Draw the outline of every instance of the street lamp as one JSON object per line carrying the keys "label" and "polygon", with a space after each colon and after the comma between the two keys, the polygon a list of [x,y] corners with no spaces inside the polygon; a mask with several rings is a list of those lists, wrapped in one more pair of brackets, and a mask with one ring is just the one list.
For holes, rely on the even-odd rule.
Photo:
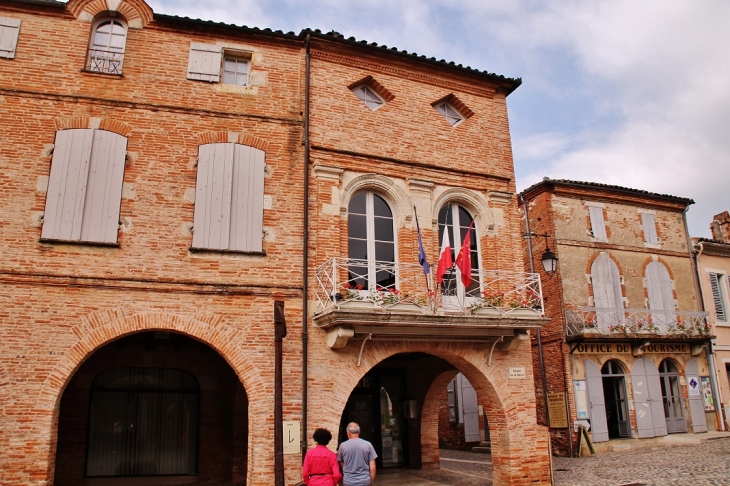
{"label": "street lamp", "polygon": [[555,272],[557,268],[557,263],[558,259],[554,253],[547,247],[541,258],[541,262],[546,273],[551,274]]}

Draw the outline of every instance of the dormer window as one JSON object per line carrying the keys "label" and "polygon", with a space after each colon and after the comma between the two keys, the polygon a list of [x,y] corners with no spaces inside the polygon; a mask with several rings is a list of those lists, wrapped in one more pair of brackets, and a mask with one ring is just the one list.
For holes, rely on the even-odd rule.
{"label": "dormer window", "polygon": [[86,70],[94,72],[113,74],[122,74],[122,68],[125,49],[127,30],[126,24],[119,20],[111,19],[103,19],[95,24],[88,53]]}
{"label": "dormer window", "polygon": [[452,126],[456,126],[462,122],[465,118],[454,106],[449,103],[444,101],[433,106]]}
{"label": "dormer window", "polygon": [[352,92],[369,108],[373,111],[377,110],[379,108],[385,104],[385,100],[378,95],[374,90],[365,84],[361,84],[351,89]]}

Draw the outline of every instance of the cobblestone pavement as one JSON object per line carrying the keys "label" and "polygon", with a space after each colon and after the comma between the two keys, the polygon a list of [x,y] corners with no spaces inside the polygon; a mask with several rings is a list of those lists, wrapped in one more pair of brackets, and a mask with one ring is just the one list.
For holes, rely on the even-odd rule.
{"label": "cobblestone pavement", "polygon": [[[553,459],[555,486],[666,486],[730,486],[730,437],[702,441],[698,444],[661,445],[615,452],[603,452],[594,457],[570,458],[557,457]],[[441,470],[407,470],[408,474],[446,486],[492,486],[491,455],[462,451],[440,450]]]}

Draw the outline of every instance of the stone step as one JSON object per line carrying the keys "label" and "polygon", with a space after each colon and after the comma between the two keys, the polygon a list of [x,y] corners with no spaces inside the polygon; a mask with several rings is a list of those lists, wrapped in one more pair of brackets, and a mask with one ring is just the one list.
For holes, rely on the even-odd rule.
{"label": "stone step", "polygon": [[472,452],[479,453],[487,454],[491,454],[491,446],[487,445],[488,446],[483,446],[479,445],[481,446],[476,446],[472,447]]}

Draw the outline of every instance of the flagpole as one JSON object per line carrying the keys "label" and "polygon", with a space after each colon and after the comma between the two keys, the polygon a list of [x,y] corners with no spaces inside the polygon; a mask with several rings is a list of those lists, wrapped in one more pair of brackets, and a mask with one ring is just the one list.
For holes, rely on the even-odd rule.
{"label": "flagpole", "polygon": [[[421,248],[423,243],[422,242],[420,230],[420,226],[418,218],[416,206],[413,206],[414,211],[414,215],[416,220],[417,231],[420,244],[419,245],[419,264],[420,262],[420,258]],[[427,274],[424,270],[424,277],[426,281],[427,289],[430,298],[431,289],[430,288],[430,282]],[[424,259],[425,257],[425,251],[424,253]],[[429,271],[430,274],[430,268]]]}

